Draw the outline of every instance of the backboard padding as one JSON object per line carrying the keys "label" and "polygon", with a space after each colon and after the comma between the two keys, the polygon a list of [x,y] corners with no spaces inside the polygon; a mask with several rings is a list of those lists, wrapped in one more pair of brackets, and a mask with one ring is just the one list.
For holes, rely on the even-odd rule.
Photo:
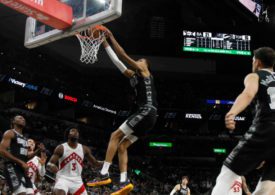
{"label": "backboard padding", "polygon": [[122,0],[63,0],[61,1],[73,7],[73,11],[74,19],[72,27],[63,31],[55,29],[37,21],[31,17],[27,18],[26,24],[25,37],[25,46],[28,48],[32,48],[40,46],[66,37],[75,35],[76,32],[82,31],[93,25],[103,24],[111,21],[117,18],[121,15],[122,9]]}

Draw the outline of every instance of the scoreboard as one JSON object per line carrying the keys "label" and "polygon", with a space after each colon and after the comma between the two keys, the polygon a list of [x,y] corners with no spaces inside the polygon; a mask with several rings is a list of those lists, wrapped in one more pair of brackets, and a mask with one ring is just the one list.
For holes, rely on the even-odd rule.
{"label": "scoreboard", "polygon": [[222,33],[202,32],[198,32],[188,31],[184,30],[183,33],[183,51],[188,52],[214,53],[222,54],[241,55],[250,56],[251,54],[250,41],[251,43],[251,36],[249,35],[244,35],[228,34]]}

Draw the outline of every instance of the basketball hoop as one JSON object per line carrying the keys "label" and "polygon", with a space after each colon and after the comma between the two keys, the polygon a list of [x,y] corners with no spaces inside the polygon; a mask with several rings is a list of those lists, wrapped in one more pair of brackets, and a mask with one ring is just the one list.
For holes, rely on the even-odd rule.
{"label": "basketball hoop", "polygon": [[84,31],[76,33],[76,37],[77,37],[80,43],[81,48],[81,52],[80,61],[87,64],[92,64],[96,62],[97,61],[97,57],[98,51],[101,45],[105,38],[106,30],[103,26],[99,25],[98,26],[94,26]]}

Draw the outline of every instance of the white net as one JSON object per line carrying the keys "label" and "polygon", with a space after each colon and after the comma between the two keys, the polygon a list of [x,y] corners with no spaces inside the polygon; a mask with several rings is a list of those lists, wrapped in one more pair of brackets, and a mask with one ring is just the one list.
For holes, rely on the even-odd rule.
{"label": "white net", "polygon": [[94,27],[91,27],[91,28],[76,34],[77,37],[80,43],[81,48],[81,52],[80,61],[87,64],[92,64],[96,62],[97,61],[97,57],[98,51],[101,45],[105,38],[105,31],[102,30],[102,29]]}

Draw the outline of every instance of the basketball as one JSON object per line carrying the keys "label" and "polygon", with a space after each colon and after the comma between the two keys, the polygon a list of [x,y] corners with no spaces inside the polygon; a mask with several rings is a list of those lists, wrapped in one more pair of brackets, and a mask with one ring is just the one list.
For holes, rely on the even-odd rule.
{"label": "basketball", "polygon": [[93,39],[98,39],[100,35],[100,34],[103,32],[95,28],[92,28],[90,31],[91,37],[95,38]]}
{"label": "basketball", "polygon": [[97,26],[90,27],[90,32],[91,36],[95,39],[98,39],[99,37],[99,36],[103,35],[106,30],[106,28],[101,25],[97,25]]}

